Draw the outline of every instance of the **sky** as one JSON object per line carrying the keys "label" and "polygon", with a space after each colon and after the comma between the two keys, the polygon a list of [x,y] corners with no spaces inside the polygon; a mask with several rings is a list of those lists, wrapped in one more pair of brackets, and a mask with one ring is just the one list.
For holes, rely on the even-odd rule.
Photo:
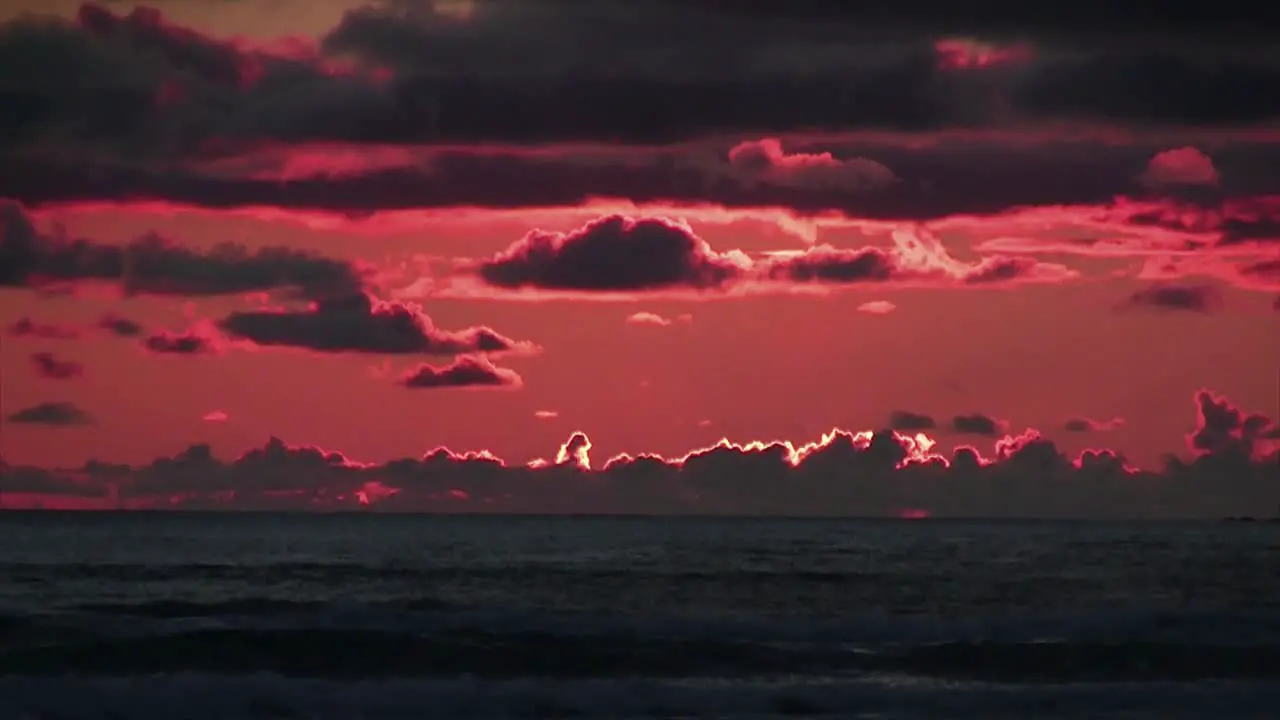
{"label": "sky", "polygon": [[0,12],[0,507],[81,509],[174,508],[427,511],[1159,517],[1280,514],[1280,95],[1280,56],[1266,23],[1226,2],[1205,8],[1082,0],[1049,12],[1027,3],[999,15],[941,2],[569,0],[155,0],[152,4],[9,0]]}

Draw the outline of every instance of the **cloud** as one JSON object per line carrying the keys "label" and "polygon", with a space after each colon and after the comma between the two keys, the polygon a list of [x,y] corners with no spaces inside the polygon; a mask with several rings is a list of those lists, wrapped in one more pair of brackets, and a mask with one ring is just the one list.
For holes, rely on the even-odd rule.
{"label": "cloud", "polygon": [[1059,282],[1077,277],[1077,273],[1061,265],[1040,262],[1031,258],[993,255],[969,263],[954,258],[940,241],[921,227],[911,231],[899,230],[892,233],[893,246],[887,249],[876,247],[849,249],[821,245],[788,256],[776,256],[763,264],[763,272],[768,279],[831,285],[892,282],[911,285],[934,284],[965,286],[989,286],[1026,282]]}
{"label": "cloud", "polygon": [[1150,185],[1161,186],[1165,185],[1210,186],[1218,185],[1221,180],[1211,158],[1196,148],[1188,146],[1160,152],[1152,158],[1143,177],[1144,182]]}
{"label": "cloud", "polygon": [[40,233],[21,204],[0,199],[0,260],[6,261],[0,273],[0,285],[39,287],[61,282],[100,281],[117,283],[128,294],[177,295],[222,295],[291,287],[312,298],[361,289],[367,272],[345,261],[332,260],[313,253],[273,246],[251,252],[234,243],[223,243],[202,254],[150,233],[122,247]]}
{"label": "cloud", "polygon": [[22,409],[9,415],[6,419],[12,423],[44,425],[62,427],[91,424],[93,418],[70,402],[47,402]]}
{"label": "cloud", "polygon": [[75,328],[54,324],[38,322],[24,316],[13,323],[9,329],[9,334],[15,337],[22,337],[49,340],[74,339],[79,337],[79,331]]}
{"label": "cloud", "polygon": [[1062,427],[1065,432],[1080,433],[1103,432],[1117,429],[1125,425],[1125,420],[1118,417],[1107,420],[1096,420],[1085,417],[1075,417],[1067,420]]}
{"label": "cloud", "polygon": [[676,322],[687,323],[691,323],[693,319],[692,315],[687,313],[682,313],[670,319],[654,313],[645,311],[642,311],[631,314],[626,318],[626,322],[632,325],[666,327],[671,325]]}
{"label": "cloud", "polygon": [[749,182],[763,182],[804,187],[829,187],[853,192],[887,187],[899,181],[893,172],[882,164],[866,158],[837,159],[830,152],[816,153],[785,153],[779,139],[768,138],[754,141],[744,141],[730,149],[728,156],[732,169]]}
{"label": "cloud", "polygon": [[31,355],[30,358],[39,376],[47,379],[64,380],[82,376],[84,372],[83,364],[73,361],[58,360],[51,352],[38,352]]}
{"label": "cloud", "polygon": [[894,303],[887,301],[869,301],[859,305],[857,310],[864,313],[880,315],[887,314],[893,312],[897,307]]}
{"label": "cloud", "polygon": [[992,255],[970,262],[954,259],[940,240],[922,228],[893,231],[891,247],[838,248],[821,244],[801,251],[779,251],[757,260],[738,250],[716,251],[685,223],[664,218],[641,218],[610,214],[569,233],[532,232],[492,258],[462,267],[461,275],[474,274],[500,298],[504,292],[530,291],[569,292],[580,296],[625,297],[638,292],[679,292],[708,298],[738,290],[787,292],[799,289],[830,289],[867,283],[918,286],[986,287],[1021,283],[1060,282],[1077,277],[1077,272],[1061,265],[1023,257]]}
{"label": "cloud", "polygon": [[1200,390],[1195,396],[1197,411],[1197,429],[1187,437],[1188,446],[1194,451],[1201,454],[1216,454],[1231,453],[1246,457],[1252,457],[1261,440],[1277,439],[1277,426],[1275,421],[1261,414],[1245,412],[1217,393],[1207,390]]}
{"label": "cloud", "polygon": [[144,328],[138,323],[132,320],[113,313],[106,313],[99,318],[98,327],[121,337],[135,337],[144,333]]}
{"label": "cloud", "polygon": [[890,416],[890,427],[894,430],[911,432],[937,429],[937,423],[932,416],[902,410],[896,410]]}
{"label": "cloud", "polygon": [[1126,306],[1154,308],[1162,310],[1183,311],[1202,313],[1211,313],[1221,308],[1223,301],[1221,292],[1215,286],[1204,284],[1187,284],[1183,285],[1159,284],[1135,291],[1126,301]]}
{"label": "cloud", "polygon": [[202,420],[208,422],[223,423],[229,421],[229,416],[226,412],[219,410],[213,410],[202,416]]}
{"label": "cloud", "polygon": [[224,343],[213,324],[207,323],[198,323],[187,330],[176,332],[164,330],[149,335],[141,341],[144,349],[157,354],[190,355],[217,354]]}
{"label": "cloud", "polygon": [[558,418],[560,414],[556,411],[548,410],[539,410],[534,412],[535,419],[546,420]]}
{"label": "cloud", "polygon": [[322,352],[347,352],[397,354],[452,355],[475,353],[493,353],[534,350],[536,346],[527,342],[513,340],[487,327],[472,327],[455,331],[442,330],[414,303],[379,300],[367,294],[359,293],[317,301],[305,310],[257,310],[233,312],[219,322],[219,328],[230,336],[265,346],[297,347]]}
{"label": "cloud", "polygon": [[743,271],[750,261],[740,253],[721,254],[713,250],[684,223],[663,218],[633,218],[613,214],[596,220],[572,232],[560,233],[535,230],[503,251],[478,265],[477,273],[490,286],[509,289],[532,288],[559,290],[607,292],[684,288],[699,290],[721,287]]}
{"label": "cloud", "polygon": [[519,375],[514,371],[496,366],[484,356],[470,355],[461,355],[447,365],[439,367],[423,363],[406,373],[399,381],[403,386],[410,388],[505,388],[512,389],[521,387],[523,383]]}
{"label": "cloud", "polygon": [[[1251,88],[1274,86],[1279,74],[1262,25],[1222,19],[1229,11],[1183,13],[1176,21],[1138,23],[1134,12],[1089,9],[1063,21],[1038,10],[987,20],[931,2],[877,11],[813,9],[830,3],[804,3],[806,10],[765,12],[716,2],[615,4],[603,11],[591,4],[502,0],[482,3],[465,22],[427,7],[372,6],[351,10],[315,45],[300,41],[272,46],[215,38],[171,23],[153,9],[118,15],[90,3],[73,20],[27,17],[12,19],[0,32],[0,68],[42,68],[40,74],[11,70],[0,137],[33,146],[59,146],[66,152],[82,146],[123,156],[201,155],[220,145],[261,142],[336,141],[378,145],[419,142],[472,143],[582,141],[651,144],[725,133],[766,134],[805,130],[973,128],[1007,124],[1077,123],[1145,128],[1177,126],[1260,126],[1280,115],[1280,101]],[[956,73],[952,57],[972,58]],[[607,62],[583,64],[582,57],[607,58]]]}
{"label": "cloud", "polygon": [[1005,431],[1008,423],[980,413],[953,416],[951,424],[952,431],[959,434],[967,434],[989,436],[994,437]]}
{"label": "cloud", "polygon": [[1211,275],[1247,287],[1239,272],[1225,272],[1229,260],[1243,260],[1263,266],[1275,259],[1280,235],[1280,195],[1256,195],[1247,197],[1192,201],[1164,198],[1137,200],[1120,197],[1109,203],[1092,206],[1026,208],[997,217],[977,219],[954,219],[932,224],[935,229],[956,232],[968,230],[995,236],[977,246],[979,252],[1009,252],[1071,254],[1109,258],[1142,257],[1168,269],[1171,276],[1194,274]]}
{"label": "cloud", "polygon": [[[255,145],[173,168],[137,168],[121,160],[34,157],[29,153],[7,159],[12,171],[0,177],[0,193],[33,205],[116,202],[162,209],[165,203],[287,218],[289,208],[297,222],[368,229],[395,212],[420,218],[427,208],[533,209],[610,202],[662,207],[735,209],[786,218],[790,224],[813,223],[817,215],[868,220],[918,221],[1013,212],[1047,205],[1066,210],[1107,205],[1124,196],[1150,204],[1174,201],[1209,208],[1276,193],[1277,179],[1268,168],[1280,161],[1280,141],[1266,130],[1130,132],[1058,129],[1000,129],[911,133],[845,132],[829,135],[791,135],[785,141],[803,155],[831,155],[843,163],[862,157],[896,169],[902,181],[879,187],[771,182],[734,170],[725,160],[732,140],[716,137],[670,146],[567,145],[539,148],[512,146],[402,146],[407,165],[390,168],[372,166],[363,171],[290,178],[298,164],[313,165],[312,157],[360,156],[368,147],[312,143]],[[1212,146],[1223,180],[1219,186],[1149,185],[1141,179],[1153,155],[1181,142]],[[983,183],[972,182],[975,167],[981,167]],[[383,145],[367,149],[378,156]]]}
{"label": "cloud", "polygon": [[513,464],[486,452],[461,452],[438,447],[419,456],[365,464],[333,451],[273,439],[229,462],[217,459],[208,445],[195,445],[176,455],[128,469],[96,462],[73,470],[0,467],[0,490],[80,481],[100,492],[105,488],[125,507],[334,509],[369,504],[388,511],[523,512],[899,515],[904,509],[921,509],[933,516],[1006,517],[1221,517],[1275,507],[1280,498],[1274,472],[1280,444],[1264,438],[1275,426],[1260,416],[1243,412],[1216,394],[1204,390],[1197,394],[1197,430],[1190,436],[1194,454],[1188,459],[1171,458],[1158,470],[1136,470],[1116,451],[1092,449],[1070,457],[1034,430],[994,437],[991,451],[965,446],[943,454],[925,433],[832,431],[803,445],[778,440],[736,443],[726,439],[676,457],[622,454],[609,458],[594,457],[591,439],[577,431],[547,460]]}

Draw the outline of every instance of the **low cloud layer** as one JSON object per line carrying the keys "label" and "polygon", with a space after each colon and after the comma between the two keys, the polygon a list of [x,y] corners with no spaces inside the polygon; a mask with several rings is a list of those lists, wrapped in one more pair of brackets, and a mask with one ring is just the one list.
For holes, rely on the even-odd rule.
{"label": "low cloud layer", "polygon": [[[896,515],[910,507],[938,516],[1212,517],[1276,507],[1280,494],[1275,471],[1280,459],[1280,434],[1270,418],[1243,411],[1209,390],[1195,395],[1196,429],[1187,439],[1191,459],[1170,458],[1157,470],[1135,470],[1114,450],[1088,450],[1073,459],[1034,430],[994,437],[990,452],[964,446],[942,455],[926,432],[848,432],[836,430],[807,445],[768,441],[739,444],[725,440],[677,458],[621,455],[601,461],[593,456],[589,436],[575,432],[551,459],[516,465],[484,452],[459,452],[437,447],[423,456],[373,464],[358,462],[338,453],[274,439],[228,463],[215,458],[208,445],[196,445],[179,454],[137,468],[91,463],[75,471],[6,467],[0,473],[0,493],[104,495],[122,506],[326,509],[367,504],[385,510],[456,512],[626,512]],[[897,412],[894,422],[921,427],[928,417]]]}

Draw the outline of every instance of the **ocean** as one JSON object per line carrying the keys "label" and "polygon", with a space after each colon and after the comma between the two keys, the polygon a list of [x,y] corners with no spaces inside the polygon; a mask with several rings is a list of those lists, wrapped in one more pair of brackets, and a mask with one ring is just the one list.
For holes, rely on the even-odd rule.
{"label": "ocean", "polygon": [[1103,523],[766,519],[130,513],[83,514],[0,512],[0,718],[120,719],[293,718],[834,718],[921,719],[1267,719],[1280,718],[1280,525],[1268,523]]}

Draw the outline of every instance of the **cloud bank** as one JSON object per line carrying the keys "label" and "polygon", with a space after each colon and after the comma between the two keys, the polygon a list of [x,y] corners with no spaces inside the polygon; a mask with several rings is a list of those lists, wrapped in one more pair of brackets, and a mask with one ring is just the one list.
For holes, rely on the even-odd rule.
{"label": "cloud bank", "polygon": [[[728,440],[674,458],[626,454],[602,460],[593,457],[589,436],[575,431],[552,459],[514,465],[486,452],[461,452],[437,447],[421,457],[366,464],[316,447],[292,445],[276,438],[230,462],[215,459],[208,445],[195,445],[178,454],[135,468],[96,462],[69,471],[6,466],[0,474],[0,493],[101,498],[126,507],[328,509],[365,506],[388,511],[471,512],[569,512],[895,515],[910,507],[938,516],[1033,516],[1200,517],[1250,513],[1278,506],[1280,435],[1272,419],[1242,410],[1214,392],[1202,390],[1195,395],[1196,429],[1187,437],[1191,460],[1170,457],[1159,470],[1137,470],[1114,450],[1088,450],[1072,459],[1034,430],[993,437],[991,452],[964,445],[945,455],[925,432],[911,432],[935,424],[928,416],[897,412],[891,422],[911,429],[856,432],[834,430],[813,442],[799,445],[782,441],[735,443]],[[989,426],[973,417],[964,422],[985,431]],[[42,413],[63,417],[67,408]]]}

